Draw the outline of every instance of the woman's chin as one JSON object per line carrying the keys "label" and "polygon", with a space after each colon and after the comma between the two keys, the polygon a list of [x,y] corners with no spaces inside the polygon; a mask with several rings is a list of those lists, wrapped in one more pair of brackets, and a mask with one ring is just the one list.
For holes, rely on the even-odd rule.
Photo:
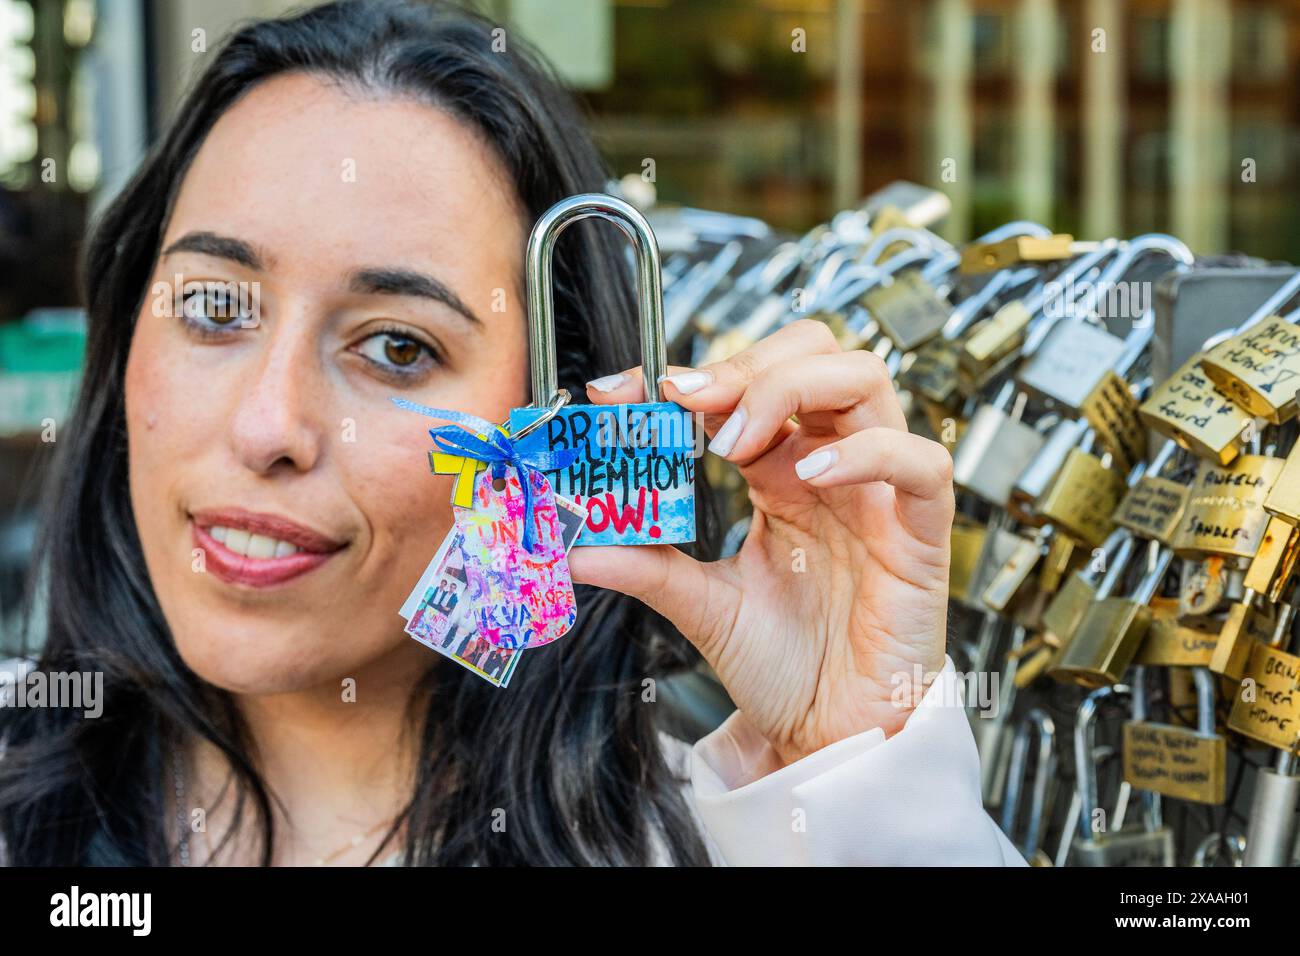
{"label": "woman's chin", "polygon": [[315,641],[299,642],[286,640],[284,635],[245,634],[233,639],[228,635],[214,635],[178,641],[178,651],[186,664],[202,681],[229,692],[244,695],[265,695],[298,693],[330,685],[337,693],[344,678],[355,675],[365,667],[367,660],[352,653],[346,658],[337,657],[337,646],[323,646],[318,633]]}

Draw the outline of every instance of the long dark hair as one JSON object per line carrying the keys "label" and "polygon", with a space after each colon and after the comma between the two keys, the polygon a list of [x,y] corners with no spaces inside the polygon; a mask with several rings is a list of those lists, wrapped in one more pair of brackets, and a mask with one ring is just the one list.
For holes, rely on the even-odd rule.
{"label": "long dark hair", "polygon": [[[61,431],[36,564],[46,638],[37,667],[54,671],[102,671],[104,716],[91,720],[70,709],[0,708],[0,735],[7,747],[0,765],[0,835],[10,864],[166,865],[177,828],[165,819],[168,740],[198,734],[225,752],[238,782],[240,814],[248,801],[263,836],[263,863],[270,863],[274,839],[270,794],[254,766],[249,740],[230,695],[202,682],[180,659],[148,579],[129,498],[123,377],[132,333],[175,195],[189,164],[218,117],[256,83],[274,75],[303,70],[382,94],[416,97],[447,111],[479,131],[501,156],[530,221],[565,195],[604,189],[606,174],[574,104],[539,59],[512,35],[505,51],[493,51],[495,24],[453,6],[371,0],[343,0],[286,19],[255,22],[232,35],[180,108],[176,120],[96,226],[86,251],[84,282],[90,325],[85,374],[73,421]],[[643,681],[695,661],[688,644],[645,608],[616,593],[581,587],[579,623],[558,645],[530,657],[502,692],[430,654],[431,667],[412,704],[421,751],[417,783],[405,815],[405,861],[411,864],[646,863],[663,847],[672,863],[706,863],[703,842],[658,741],[654,707],[642,701]],[[560,384],[580,397],[589,378],[639,364],[634,297],[621,242],[582,223],[559,243],[554,263]],[[716,535],[706,497],[698,553],[709,558]],[[508,811],[503,833],[491,827],[494,807]]]}

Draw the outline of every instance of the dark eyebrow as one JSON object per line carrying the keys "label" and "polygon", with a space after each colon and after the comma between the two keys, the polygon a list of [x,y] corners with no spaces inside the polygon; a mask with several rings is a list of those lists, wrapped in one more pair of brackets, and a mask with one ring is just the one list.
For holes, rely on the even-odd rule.
{"label": "dark eyebrow", "polygon": [[441,302],[462,316],[473,325],[482,326],[481,320],[453,291],[434,277],[412,270],[392,268],[366,268],[352,273],[349,285],[350,291],[360,294],[380,294],[419,297]]}
{"label": "dark eyebrow", "polygon": [[189,232],[169,246],[162,254],[165,257],[175,252],[193,252],[230,260],[255,271],[264,271],[269,258],[263,255],[251,244],[243,240],[204,231]]}

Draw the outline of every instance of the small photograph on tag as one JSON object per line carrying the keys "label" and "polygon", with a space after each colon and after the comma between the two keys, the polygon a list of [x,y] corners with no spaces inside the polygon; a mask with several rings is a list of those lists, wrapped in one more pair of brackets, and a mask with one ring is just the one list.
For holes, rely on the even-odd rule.
{"label": "small photograph on tag", "polygon": [[404,602],[399,612],[403,619],[409,621],[419,606],[424,596],[431,586],[435,577],[439,572],[456,533],[455,525],[447,534],[414,587]]}
{"label": "small photograph on tag", "polygon": [[520,652],[495,646],[477,636],[469,626],[463,612],[465,605],[461,600],[466,590],[466,576],[462,561],[463,553],[457,541],[450,541],[451,546],[440,549],[442,564],[437,568],[405,629],[407,633],[424,645],[466,667],[496,686],[506,686],[518,661]]}
{"label": "small photograph on tag", "polygon": [[570,499],[560,495],[555,495],[554,499],[556,504],[559,523],[561,527],[561,536],[566,552],[571,549],[584,527],[587,519],[588,513],[585,507]]}

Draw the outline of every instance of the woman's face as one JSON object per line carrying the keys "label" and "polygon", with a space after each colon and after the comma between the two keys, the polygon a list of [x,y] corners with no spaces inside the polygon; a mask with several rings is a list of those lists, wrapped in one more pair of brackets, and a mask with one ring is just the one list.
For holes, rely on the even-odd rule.
{"label": "woman's face", "polygon": [[[450,526],[450,478],[431,476],[427,456],[431,421],[395,407],[390,395],[499,420],[525,401],[526,351],[520,276],[525,220],[502,164],[472,130],[439,110],[403,98],[366,98],[306,74],[276,77],[255,87],[218,120],[184,178],[132,339],[126,381],[131,496],[148,571],[181,655],[199,677],[241,693],[281,693],[336,682],[384,659],[409,672],[429,653],[404,635],[399,608]],[[227,287],[243,295],[244,303],[219,294]]]}

